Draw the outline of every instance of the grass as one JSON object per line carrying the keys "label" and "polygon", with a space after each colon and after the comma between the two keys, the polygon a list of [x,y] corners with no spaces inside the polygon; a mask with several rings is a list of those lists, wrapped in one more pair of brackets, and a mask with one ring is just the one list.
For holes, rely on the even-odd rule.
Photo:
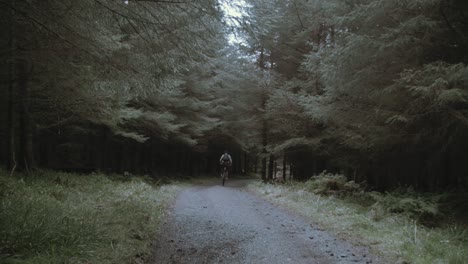
{"label": "grass", "polygon": [[[268,184],[257,182],[249,186],[250,189],[277,204],[287,207],[301,214],[341,237],[346,237],[365,245],[371,245],[376,254],[381,255],[391,263],[447,263],[451,264],[462,263],[468,263],[468,226],[453,221],[447,222],[448,217],[443,217],[432,204],[437,202],[434,195],[429,195],[422,197],[415,193],[392,193],[382,194],[374,192],[368,193],[361,190],[352,182],[344,182],[336,175],[323,175],[304,183]],[[428,219],[431,214],[433,219],[443,218],[444,222],[437,221],[437,226],[422,225],[421,215]]]}
{"label": "grass", "polygon": [[7,176],[7,172],[0,169],[0,263],[142,263],[150,253],[150,245],[156,235],[160,221],[164,215],[166,206],[174,199],[181,186],[176,184],[158,186],[156,182],[148,178],[136,177],[108,176],[98,174],[84,175],[46,171],[38,171],[29,176],[19,175]]}

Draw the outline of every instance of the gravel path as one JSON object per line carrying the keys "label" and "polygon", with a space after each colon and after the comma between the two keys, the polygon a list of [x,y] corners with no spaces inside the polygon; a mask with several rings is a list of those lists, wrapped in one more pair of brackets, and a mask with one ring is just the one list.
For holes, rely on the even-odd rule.
{"label": "gravel path", "polygon": [[226,188],[218,185],[193,187],[182,192],[178,197],[155,245],[152,263],[380,263],[378,259],[370,257],[367,247],[354,246],[333,236],[315,225],[308,223],[305,219],[279,208],[248,192],[242,187],[247,181],[229,181]]}

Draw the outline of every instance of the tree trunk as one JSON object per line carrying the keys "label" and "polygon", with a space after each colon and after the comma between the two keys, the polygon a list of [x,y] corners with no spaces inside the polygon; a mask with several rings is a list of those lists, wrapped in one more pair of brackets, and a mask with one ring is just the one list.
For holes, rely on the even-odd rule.
{"label": "tree trunk", "polygon": [[[8,161],[7,166],[13,175],[16,165],[16,155],[15,132],[15,98],[14,91],[15,93],[16,75],[16,28],[15,13],[14,9],[11,9],[10,14],[10,37],[9,46],[10,50],[9,59],[9,71],[8,104],[8,116],[7,120],[8,134]],[[11,5],[15,6],[15,0],[12,0]]]}
{"label": "tree trunk", "polygon": [[263,120],[262,137],[262,146],[263,144],[262,153],[262,167],[261,171],[262,175],[262,180],[265,181],[267,180],[267,159],[266,157],[267,153],[266,149],[267,143],[267,137],[266,120]]}
{"label": "tree trunk", "polygon": [[272,155],[269,156],[268,173],[268,180],[272,181],[271,180],[273,179],[274,165],[274,156]]}
{"label": "tree trunk", "polygon": [[288,165],[290,166],[289,169],[290,167],[289,174],[289,179],[292,180],[294,175],[293,172],[293,164],[291,163]]}
{"label": "tree trunk", "polygon": [[273,178],[275,179],[277,178],[278,164],[276,160],[274,160],[273,165]]}
{"label": "tree trunk", "polygon": [[[262,124],[262,180],[265,181],[267,180],[267,159],[266,161],[267,152],[266,148],[268,143],[267,132],[267,124],[266,117],[263,117]],[[261,51],[258,62],[260,67],[263,71],[265,68],[265,62],[264,49],[262,46]],[[266,97],[265,90],[262,96],[261,108],[264,112],[265,111],[267,98]]]}
{"label": "tree trunk", "polygon": [[20,101],[20,149],[19,162],[24,169],[29,172],[29,170],[35,166],[34,162],[33,151],[33,132],[31,124],[31,118],[29,109],[30,103],[30,99],[28,87],[28,77],[26,73],[26,65],[25,61],[20,61],[18,65],[18,86]]}
{"label": "tree trunk", "polygon": [[254,169],[254,170],[255,175],[258,171],[258,157],[257,154],[255,158]]}
{"label": "tree trunk", "polygon": [[266,157],[263,157],[262,160],[262,171],[261,169],[262,175],[262,179],[263,181],[267,181],[267,168],[266,170],[267,162]]}
{"label": "tree trunk", "polygon": [[249,159],[247,152],[244,152],[244,166],[243,173],[245,174],[249,173],[249,161],[248,157]]}
{"label": "tree trunk", "polygon": [[284,155],[283,158],[283,164],[282,173],[283,181],[286,181],[286,155]]}

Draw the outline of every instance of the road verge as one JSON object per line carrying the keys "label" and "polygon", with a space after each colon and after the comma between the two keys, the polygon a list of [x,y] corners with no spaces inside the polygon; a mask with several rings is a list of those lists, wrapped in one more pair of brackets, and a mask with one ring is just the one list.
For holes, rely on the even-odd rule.
{"label": "road verge", "polygon": [[[393,263],[464,263],[468,257],[468,242],[466,238],[468,233],[467,228],[459,225],[444,225],[436,227],[426,227],[407,214],[390,212],[378,202],[360,201],[356,198],[331,194],[319,194],[315,193],[317,183],[310,182],[302,183],[268,184],[256,182],[249,185],[248,189],[267,200],[296,212],[329,231],[356,244],[369,245],[373,248],[373,253],[387,259]],[[396,202],[404,204],[412,201],[408,198]],[[389,198],[383,195],[383,199]]]}

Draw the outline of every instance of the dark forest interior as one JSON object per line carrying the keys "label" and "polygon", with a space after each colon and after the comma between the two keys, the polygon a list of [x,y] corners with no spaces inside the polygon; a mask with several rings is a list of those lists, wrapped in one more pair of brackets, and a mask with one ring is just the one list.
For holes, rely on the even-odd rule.
{"label": "dark forest interior", "polygon": [[235,173],[260,173],[265,181],[279,178],[305,180],[325,170],[346,175],[348,179],[368,184],[381,190],[402,186],[412,186],[421,190],[464,189],[468,187],[468,4],[461,0],[433,1],[298,1],[245,1],[241,15],[230,13],[218,0],[205,0],[194,3],[147,1],[88,0],[83,1],[1,1],[2,37],[0,41],[1,50],[0,117],[0,163],[10,171],[31,171],[38,167],[64,171],[146,174],[153,177],[215,174],[222,151],[227,148],[233,156]]}

